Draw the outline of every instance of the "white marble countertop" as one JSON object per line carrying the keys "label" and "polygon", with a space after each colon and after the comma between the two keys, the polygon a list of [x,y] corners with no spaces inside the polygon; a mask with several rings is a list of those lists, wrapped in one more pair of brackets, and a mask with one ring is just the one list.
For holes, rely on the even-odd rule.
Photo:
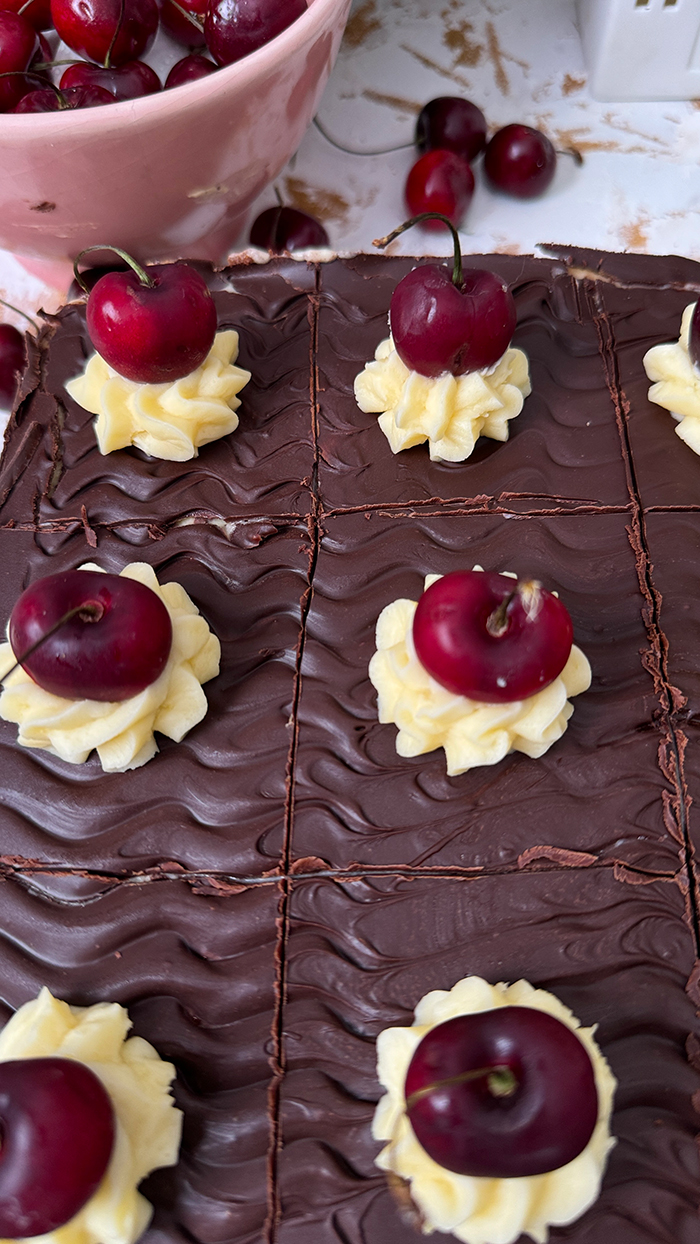
{"label": "white marble countertop", "polygon": [[[575,146],[585,158],[581,168],[569,157],[560,157],[554,183],[543,197],[525,203],[493,193],[485,185],[477,167],[477,189],[461,231],[465,252],[532,252],[540,242],[562,242],[602,249],[683,253],[700,259],[700,101],[604,104],[590,97],[573,0],[355,0],[339,57],[319,107],[318,120],[328,136],[357,155],[335,147],[314,124],[276,183],[285,201],[312,212],[325,222],[334,249],[343,252],[372,250],[372,239],[387,233],[405,217],[402,186],[415,154],[411,144],[415,118],[423,103],[440,94],[460,94],[481,106],[492,128],[517,120],[544,129],[559,147]],[[67,291],[54,289],[26,271],[16,257],[0,251],[0,296],[29,312],[59,305]],[[448,238],[415,229],[392,245],[404,253],[445,253]],[[272,186],[259,199],[251,216],[276,201]],[[5,318],[20,325],[22,320],[8,311]]]}

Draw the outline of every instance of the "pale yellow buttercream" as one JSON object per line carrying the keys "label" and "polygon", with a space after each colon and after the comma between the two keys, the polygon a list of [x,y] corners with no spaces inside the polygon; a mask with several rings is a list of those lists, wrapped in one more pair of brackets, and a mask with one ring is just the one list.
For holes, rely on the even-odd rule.
{"label": "pale yellow buttercream", "polygon": [[183,1115],[174,1105],[169,1089],[175,1073],[172,1065],[161,1060],[154,1048],[140,1037],[126,1038],[131,1022],[125,1009],[117,1003],[101,1003],[87,1007],[73,1007],[53,997],[45,987],[36,999],[20,1008],[0,1033],[0,1061],[57,1056],[76,1060],[88,1066],[101,1080],[113,1103],[116,1126],[115,1144],[106,1174],[96,1192],[72,1220],[49,1234],[32,1237],[31,1244],[133,1244],[144,1233],[152,1214],[152,1205],[137,1191],[139,1183],[153,1170],[177,1162]]}
{"label": "pale yellow buttercream", "polygon": [[690,325],[696,303],[686,307],[682,317],[680,336],[677,342],[665,343],[653,347],[645,354],[643,362],[648,378],[654,382],[648,392],[649,400],[667,409],[677,421],[675,432],[696,454],[700,454],[700,375],[693,365],[688,352]]}
{"label": "pale yellow buttercream", "polygon": [[[379,721],[397,725],[396,751],[402,757],[414,757],[443,746],[445,751],[448,775],[455,776],[477,766],[495,764],[512,751],[520,751],[534,758],[540,756],[565,733],[573,708],[567,699],[588,689],[591,679],[590,665],[582,651],[574,644],[562,673],[549,685],[529,698],[498,704],[478,702],[452,693],[440,685],[419,662],[413,645],[412,630],[417,602],[400,598],[383,609],[377,622],[376,635],[377,650],[370,661],[369,676],[378,694]],[[425,589],[442,576],[426,576]]]}
{"label": "pale yellow buttercream", "polygon": [[[413,1026],[383,1030],[377,1042],[379,1080],[387,1091],[376,1107],[372,1131],[375,1139],[389,1142],[376,1159],[377,1165],[409,1182],[411,1195],[421,1214],[423,1233],[450,1232],[465,1244],[512,1244],[525,1232],[540,1244],[548,1240],[548,1226],[568,1224],[578,1218],[597,1198],[608,1153],[615,1144],[609,1125],[616,1082],[594,1039],[594,1028],[586,1029],[556,997],[521,980],[509,986],[503,982],[493,986],[481,978],[472,975],[458,982],[450,991],[434,991],[424,996],[416,1008]],[[432,1027],[456,1016],[507,1006],[526,1006],[549,1013],[575,1031],[592,1060],[598,1096],[598,1120],[588,1145],[573,1161],[555,1171],[535,1176],[501,1179],[459,1175],[442,1168],[420,1147],[406,1113],[404,1086],[408,1067],[419,1042]]]}
{"label": "pale yellow buttercream", "polygon": [[[23,746],[48,750],[71,764],[83,763],[95,748],[105,771],[122,772],[144,765],[158,750],[153,731],[158,731],[179,742],[207,713],[207,700],[201,686],[219,672],[220,644],[181,585],[175,582],[160,585],[151,566],[138,562],[127,565],[120,574],[139,581],[156,593],[168,609],[173,629],[172,647],[166,666],[159,678],[137,695],[120,702],[65,699],[42,689],[20,666],[7,678],[0,699],[0,717],[19,726],[18,742]],[[0,646],[0,680],[16,659],[9,642]],[[88,564],[83,569],[100,570],[99,566]]]}
{"label": "pale yellow buttercream", "polygon": [[521,350],[511,347],[494,366],[455,377],[449,371],[436,378],[426,377],[407,368],[398,355],[390,337],[379,344],[374,358],[355,379],[355,396],[360,409],[367,413],[378,413],[380,425],[394,453],[428,441],[430,458],[434,460],[463,461],[471,454],[480,435],[501,441],[509,439],[509,421],[520,413],[525,398],[531,391],[527,357]]}
{"label": "pale yellow buttercream", "polygon": [[207,358],[194,372],[172,383],[140,384],[121,377],[97,352],[88,359],[83,373],[65,384],[69,395],[85,409],[96,415],[95,430],[100,452],[104,454],[133,444],[153,457],[174,461],[187,461],[197,456],[198,448],[235,430],[239,421],[236,411],[240,405],[239,392],[250,379],[250,372],[234,365],[238,354],[239,334],[231,329],[217,334]]}

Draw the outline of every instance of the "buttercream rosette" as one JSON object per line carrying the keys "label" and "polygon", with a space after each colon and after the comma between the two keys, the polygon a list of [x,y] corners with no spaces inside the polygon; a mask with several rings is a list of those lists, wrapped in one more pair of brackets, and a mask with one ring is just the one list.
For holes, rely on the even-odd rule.
{"label": "buttercream rosette", "polygon": [[694,366],[689,353],[689,338],[691,321],[696,304],[692,303],[683,311],[679,341],[664,343],[651,348],[644,356],[643,363],[648,378],[654,382],[648,392],[649,400],[667,409],[678,423],[674,431],[696,454],[700,454],[700,375]]}
{"label": "buttercream rosette", "polygon": [[[397,725],[396,753],[409,759],[442,747],[445,751],[448,776],[456,776],[476,766],[496,764],[513,750],[537,759],[564,735],[573,708],[568,698],[587,690],[591,681],[591,666],[582,651],[574,644],[564,669],[550,684],[529,698],[496,704],[479,702],[452,693],[438,683],[418,660],[413,643],[413,619],[418,602],[400,598],[383,608],[376,626],[376,651],[369,664],[369,677],[378,694],[379,722]],[[425,590],[442,576],[428,574],[424,584]],[[517,578],[506,571],[505,577]]]}
{"label": "buttercream rosette", "polygon": [[[380,1168],[409,1183],[411,1197],[420,1214],[423,1233],[450,1232],[465,1244],[514,1244],[524,1232],[539,1244],[546,1244],[549,1226],[563,1226],[577,1219],[597,1198],[607,1157],[616,1142],[609,1131],[616,1080],[594,1039],[594,1028],[582,1028],[578,1019],[553,995],[522,980],[513,984],[499,983],[493,986],[481,978],[472,975],[460,981],[449,991],[434,991],[424,996],[416,1008],[413,1026],[385,1029],[377,1040],[378,1077],[386,1091],[376,1109],[372,1129],[374,1139],[388,1142],[375,1161]],[[576,1033],[591,1058],[598,1097],[598,1116],[594,1131],[584,1151],[560,1169],[538,1175],[510,1178],[484,1178],[456,1174],[438,1165],[418,1143],[407,1115],[404,1087],[409,1064],[419,1043],[431,1028],[457,1016],[509,1006],[529,1007],[549,1013]]]}
{"label": "buttercream rosette", "polygon": [[[142,766],[159,751],[154,735],[155,730],[178,742],[207,714],[207,700],[201,686],[219,673],[220,644],[182,586],[174,581],[160,585],[150,564],[134,562],[127,565],[120,574],[139,581],[158,595],[169,612],[172,625],[172,644],[167,663],[160,677],[138,694],[118,703],[84,699],[66,699],[41,688],[20,665],[6,678],[5,674],[17,660],[9,642],[0,646],[0,679],[5,681],[0,698],[0,717],[19,726],[18,741],[22,746],[47,750],[69,763],[78,764],[86,761],[91,751],[96,749],[104,771],[121,772]],[[100,571],[102,567],[89,563],[81,569]]]}
{"label": "buttercream rosette", "polygon": [[175,1072],[173,1065],[162,1060],[152,1046],[141,1037],[126,1038],[131,1025],[127,1011],[117,1003],[100,1003],[86,1007],[73,1007],[56,998],[44,987],[37,998],[21,1007],[0,1033],[0,1061],[52,1057],[74,1059],[86,1065],[101,1081],[110,1097],[115,1114],[115,1143],[107,1170],[96,1192],[67,1224],[45,1235],[32,1237],[31,1244],[135,1244],[147,1227],[152,1215],[152,1207],[137,1187],[152,1170],[177,1162],[183,1116],[175,1106],[169,1091]]}
{"label": "buttercream rosette", "polygon": [[401,359],[390,336],[377,347],[374,361],[369,362],[355,380],[355,397],[362,412],[379,414],[379,423],[394,453],[428,441],[431,460],[463,461],[471,455],[478,439],[481,435],[500,441],[507,441],[509,434],[509,422],[521,412],[525,398],[531,391],[527,356],[516,347],[509,347],[498,362],[490,367],[457,376],[447,372],[437,377],[426,377],[408,368]]}
{"label": "buttercream rosette", "polygon": [[239,392],[250,379],[250,373],[236,365],[240,336],[233,330],[218,332],[204,362],[187,376],[170,383],[150,384],[137,383],[120,375],[96,352],[88,359],[83,373],[66,383],[66,390],[77,403],[96,416],[95,431],[100,452],[104,454],[133,445],[153,457],[171,461],[187,461],[197,456],[199,447],[233,432],[238,426]]}

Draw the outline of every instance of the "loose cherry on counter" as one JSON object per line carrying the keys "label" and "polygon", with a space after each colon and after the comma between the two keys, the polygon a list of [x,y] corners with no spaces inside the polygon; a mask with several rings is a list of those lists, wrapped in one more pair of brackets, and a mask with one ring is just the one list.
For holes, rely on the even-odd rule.
{"label": "loose cherry on counter", "polygon": [[161,82],[154,70],[143,61],[133,60],[120,65],[108,68],[83,61],[78,62],[66,68],[60,80],[60,88],[66,92],[69,88],[86,87],[98,87],[109,93],[114,101],[138,98],[161,91]]}
{"label": "loose cherry on counter", "polygon": [[553,179],[556,167],[556,152],[551,142],[542,132],[522,124],[511,124],[497,131],[488,142],[484,155],[484,174],[493,187],[513,196],[525,199],[532,198],[544,193]]}
{"label": "loose cherry on counter", "polygon": [[18,599],[10,616],[9,640],[17,661],[36,683],[49,693],[66,698],[116,702],[133,697],[157,680],[166,665],[172,644],[172,625],[168,611],[156,593],[143,584],[128,577],[88,570],[75,570],[44,577],[27,588]]}
{"label": "loose cherry on counter", "polygon": [[150,46],[157,30],[159,18],[157,0],[51,0],[51,10],[54,26],[60,37],[73,51],[107,67],[139,58]]}
{"label": "loose cherry on counter", "polygon": [[207,48],[219,66],[230,64],[253,52],[278,35],[302,15],[307,9],[306,0],[286,0],[283,4],[278,0],[211,0],[208,6],[204,26]]}
{"label": "loose cherry on counter", "polygon": [[329,237],[323,225],[313,217],[306,213],[292,207],[281,204],[265,210],[256,218],[251,227],[249,238],[250,244],[275,254],[308,248],[321,248],[329,246]]}
{"label": "loose cherry on counter", "polygon": [[470,101],[461,97],[437,97],[427,103],[420,112],[416,124],[415,141],[421,155],[435,148],[451,151],[467,162],[473,161],[485,147],[487,126],[484,115],[480,109]]}
{"label": "loose cherry on counter", "polygon": [[165,89],[170,89],[203,78],[217,71],[218,67],[210,60],[201,54],[191,53],[174,64],[171,68],[165,82]]}
{"label": "loose cherry on counter", "polygon": [[[392,296],[389,315],[392,335],[397,353],[408,368],[428,377],[435,377],[447,372],[458,375],[490,366],[500,359],[510,344],[516,324],[516,312],[512,295],[501,279],[487,269],[463,269],[460,244],[456,230],[450,221],[440,217],[453,233],[454,255],[452,270],[444,265],[426,265],[417,267],[399,282]],[[375,240],[374,245],[382,247],[410,227],[425,220],[425,215],[419,215],[401,226],[385,238]]]}
{"label": "loose cherry on counter", "polygon": [[[73,265],[76,278],[87,294],[87,328],[95,350],[121,375],[137,383],[170,383],[191,373],[204,361],[212,345],[217,330],[217,315],[215,305],[204,279],[194,268],[183,262],[143,267],[118,247],[94,245],[81,252]],[[131,271],[106,273],[89,291],[81,280],[77,265],[86,253],[111,249],[128,263]]]}
{"label": "loose cherry on counter", "polygon": [[473,196],[475,181],[470,165],[452,151],[436,148],[428,151],[417,160],[409,171],[405,188],[405,199],[410,215],[430,214],[430,219],[426,219],[425,224],[428,229],[442,229],[441,217],[446,217],[451,224],[457,226],[461,223]]}
{"label": "loose cherry on counter", "polygon": [[464,1175],[488,1178],[518,1178],[556,1170],[573,1160],[587,1146],[597,1122],[598,1099],[592,1062],[582,1042],[567,1025],[545,1012],[526,1007],[511,1006],[455,1017],[431,1029],[419,1044],[410,1063],[405,1084],[407,1113],[419,1144],[443,1168]]}
{"label": "loose cherry on counter", "polygon": [[528,698],[553,682],[567,663],[574,638],[570,615],[561,601],[534,581],[516,581],[498,573],[466,570],[449,573],[429,586],[418,601],[413,624],[413,638],[417,659],[438,683],[454,694],[485,703],[508,703]]}
{"label": "loose cherry on counter", "polygon": [[0,1153],[0,1234],[3,1239],[21,1239],[48,1234],[69,1222],[83,1207],[101,1183],[110,1161],[115,1135],[114,1112],[110,1098],[98,1077],[86,1066],[73,1059],[50,1057],[0,1062],[0,1126],[2,1134]]}

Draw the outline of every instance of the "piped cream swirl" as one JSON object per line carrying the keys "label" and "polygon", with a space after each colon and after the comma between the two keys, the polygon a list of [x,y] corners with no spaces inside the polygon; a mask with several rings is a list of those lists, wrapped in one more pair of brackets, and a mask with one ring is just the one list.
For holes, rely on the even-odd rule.
{"label": "piped cream swirl", "polygon": [[[493,986],[481,978],[472,975],[458,982],[450,991],[434,991],[424,996],[416,1008],[413,1026],[383,1030],[377,1041],[378,1077],[386,1091],[375,1111],[372,1130],[374,1139],[388,1142],[377,1158],[377,1165],[409,1182],[411,1197],[421,1214],[423,1233],[450,1232],[465,1244],[513,1244],[525,1232],[540,1244],[546,1244],[549,1225],[564,1226],[579,1217],[597,1199],[608,1153],[615,1144],[609,1125],[616,1082],[594,1038],[594,1028],[585,1029],[557,997],[522,980],[510,985],[500,983]],[[429,1030],[452,1017],[509,1006],[526,1006],[549,1013],[576,1033],[592,1060],[598,1097],[598,1120],[588,1145],[573,1161],[555,1171],[539,1175],[505,1179],[464,1176],[448,1171],[437,1164],[418,1143],[407,1115],[404,1088],[408,1066],[419,1043]]]}
{"label": "piped cream swirl", "polygon": [[[173,582],[160,585],[152,568],[146,563],[129,563],[120,574],[136,580],[153,590],[165,604],[172,622],[173,637],[169,659],[160,677],[137,695],[118,703],[58,697],[40,687],[20,666],[10,674],[0,696],[0,717],[19,726],[18,742],[24,747],[45,749],[71,764],[83,763],[95,748],[105,771],[122,772],[143,765],[159,751],[153,733],[157,730],[178,742],[207,714],[207,700],[201,686],[219,672],[220,643],[181,585]],[[0,680],[16,661],[10,644],[0,644]],[[100,566],[88,564],[82,568],[100,571]]]}
{"label": "piped cream swirl", "polygon": [[153,1170],[177,1162],[182,1122],[181,1112],[175,1108],[169,1089],[175,1073],[172,1065],[162,1060],[152,1046],[140,1037],[126,1038],[131,1022],[125,1009],[117,1003],[99,1003],[85,1008],[73,1007],[53,997],[47,987],[42,989],[37,999],[22,1005],[0,1033],[0,1061],[32,1058],[55,1057],[74,1059],[89,1067],[102,1082],[111,1099],[115,1114],[116,1132],[114,1148],[107,1171],[97,1191],[70,1222],[48,1234],[33,1238],[28,1244],[134,1244],[146,1229],[153,1212],[150,1204],[138,1191],[138,1184]]}
{"label": "piped cream swirl", "polygon": [[104,454],[133,445],[154,457],[171,461],[187,461],[198,455],[198,448],[237,429],[240,400],[237,395],[250,379],[250,373],[234,364],[238,354],[239,336],[233,329],[217,333],[208,356],[200,366],[187,376],[171,383],[139,384],[119,375],[97,352],[88,359],[83,373],[66,383],[67,392],[83,408],[96,415],[95,432],[100,452]]}
{"label": "piped cream swirl", "polygon": [[689,354],[689,335],[691,322],[696,303],[691,303],[683,312],[679,341],[660,344],[650,349],[644,356],[643,363],[648,378],[654,382],[648,392],[649,400],[667,409],[677,421],[675,432],[696,454],[700,454],[700,375],[694,367]]}
{"label": "piped cream swirl", "polygon": [[355,396],[360,409],[366,413],[379,413],[379,425],[389,441],[393,454],[428,440],[430,459],[461,462],[471,455],[479,435],[506,442],[509,435],[509,422],[521,412],[524,400],[531,391],[527,356],[520,350],[511,346],[494,366],[454,377],[449,371],[432,379],[407,368],[399,356],[390,337],[379,344],[374,358],[355,379]]}
{"label": "piped cream swirl", "polygon": [[[444,747],[448,776],[456,776],[476,766],[496,764],[511,751],[520,751],[536,759],[564,734],[573,709],[568,699],[586,690],[591,682],[591,666],[582,651],[574,644],[562,673],[544,689],[525,699],[499,704],[482,703],[454,694],[443,687],[420,664],[412,641],[413,619],[418,602],[400,598],[383,608],[376,627],[377,650],[370,661],[369,677],[378,693],[379,722],[397,725],[396,753],[408,759]],[[425,589],[442,576],[429,574],[425,580]]]}

